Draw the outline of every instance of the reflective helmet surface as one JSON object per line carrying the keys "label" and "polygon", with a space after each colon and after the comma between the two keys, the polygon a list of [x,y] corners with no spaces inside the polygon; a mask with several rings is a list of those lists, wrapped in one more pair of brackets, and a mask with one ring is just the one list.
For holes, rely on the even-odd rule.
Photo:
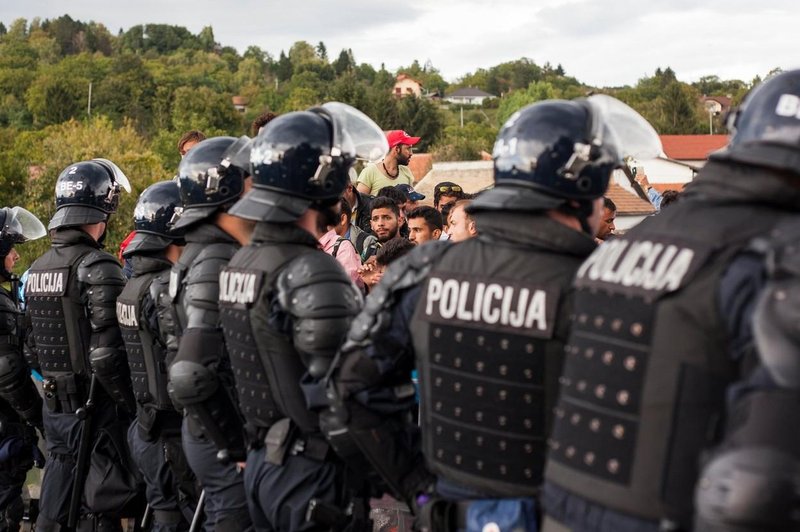
{"label": "reflective helmet surface", "polygon": [[306,111],[294,112],[279,116],[267,124],[253,141],[250,152],[250,159],[254,188],[232,208],[230,213],[247,219],[280,222],[294,221],[313,204],[325,204],[337,201],[350,180],[349,171],[358,158],[369,161],[379,158],[388,151],[388,144],[382,131],[370,118],[351,106],[334,101]]}
{"label": "reflective helmet surface", "polygon": [[123,252],[123,257],[138,252],[161,250],[174,243],[183,244],[184,228],[174,228],[174,223],[177,219],[182,209],[178,184],[174,181],[164,181],[153,184],[141,193],[134,211],[134,225],[136,233]]}
{"label": "reflective helmet surface", "polygon": [[740,106],[728,116],[728,126],[731,136],[728,146],[712,155],[714,159],[729,160],[791,172],[800,174],[800,70],[793,70],[776,75],[754,88],[745,98]]}
{"label": "reflective helmet surface", "polygon": [[112,162],[106,159],[95,159],[72,164],[62,171],[56,181],[55,191],[56,199],[56,212],[49,224],[49,229],[102,222],[106,221],[110,215],[117,211],[121,190],[130,191],[130,183],[122,171]]}
{"label": "reflective helmet surface", "polygon": [[208,217],[218,211],[225,210],[241,196],[248,173],[246,166],[235,162],[240,151],[246,149],[250,141],[248,137],[237,138],[231,137],[214,137],[202,141],[189,150],[178,167],[178,184],[183,207],[183,211],[175,224],[175,228],[185,227]]}
{"label": "reflective helmet surface", "polygon": [[534,188],[558,198],[580,200],[597,198],[605,193],[613,169],[621,163],[621,157],[614,138],[604,126],[585,100],[571,101],[552,100],[533,104],[521,110],[510,118],[499,133],[494,149],[495,185],[516,185]]}
{"label": "reflective helmet surface", "polygon": [[663,152],[659,136],[649,123],[629,106],[610,96],[599,94],[571,101],[547,100],[532,104],[513,114],[500,130],[493,152],[495,187],[479,195],[467,209],[471,211],[484,210],[542,210],[558,208],[572,201],[577,202],[584,218],[590,210],[589,203],[605,194],[613,171],[628,158],[655,158]]}

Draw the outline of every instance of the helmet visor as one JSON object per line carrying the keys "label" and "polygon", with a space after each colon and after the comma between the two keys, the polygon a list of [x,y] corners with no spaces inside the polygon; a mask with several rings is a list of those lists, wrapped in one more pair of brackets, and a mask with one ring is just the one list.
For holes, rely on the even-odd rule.
{"label": "helmet visor", "polygon": [[598,94],[587,98],[588,102],[595,112],[595,121],[604,126],[600,134],[605,138],[601,140],[605,143],[610,142],[616,145],[619,154],[623,160],[629,158],[642,159],[655,158],[663,154],[663,148],[658,134],[649,122],[636,111],[621,101],[608,95]]}
{"label": "helmet visor", "polygon": [[2,229],[2,236],[10,235],[14,237],[15,241],[19,243],[37,239],[46,235],[46,231],[45,227],[37,217],[27,210],[22,207],[16,206],[11,209],[6,221],[5,225]]}
{"label": "helmet visor", "polygon": [[226,165],[226,160],[228,166],[234,166],[239,168],[250,174],[250,154],[252,146],[252,139],[247,136],[241,136],[224,152],[222,157],[223,161],[222,165]]}
{"label": "helmet visor", "polygon": [[333,148],[339,150],[341,154],[345,154],[366,161],[376,161],[385,156],[389,149],[386,137],[380,127],[368,116],[351,106],[338,102],[324,103],[321,108],[310,109],[313,113],[322,111],[330,117],[333,125]]}
{"label": "helmet visor", "polygon": [[92,161],[96,161],[104,165],[112,171],[114,181],[124,190],[129,193],[131,192],[132,188],[130,183],[127,177],[121,169],[116,164],[109,160],[104,158],[96,158]]}

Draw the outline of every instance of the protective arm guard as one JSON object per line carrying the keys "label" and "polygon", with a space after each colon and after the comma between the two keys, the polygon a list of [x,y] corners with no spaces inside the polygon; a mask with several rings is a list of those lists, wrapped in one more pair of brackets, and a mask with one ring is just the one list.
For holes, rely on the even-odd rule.
{"label": "protective arm guard", "polygon": [[772,389],[749,394],[737,407],[731,418],[742,423],[729,433],[723,450],[716,454],[701,474],[695,494],[696,510],[695,532],[743,532],[800,530],[800,435],[791,420],[800,419],[800,392]]}
{"label": "protective arm guard", "polygon": [[362,453],[380,475],[396,497],[403,499],[414,509],[417,494],[431,492],[434,478],[426,469],[420,452],[417,430],[410,415],[415,403],[415,389],[409,380],[413,353],[407,328],[419,296],[419,287],[436,259],[450,246],[446,243],[434,242],[418,248],[394,263],[367,299],[365,307],[353,322],[340,355],[341,363],[336,366],[328,391],[331,408],[324,418],[328,438],[348,442]]}
{"label": "protective arm guard", "polygon": [[335,259],[325,253],[305,253],[294,260],[279,274],[276,284],[279,304],[292,319],[292,329],[293,345],[300,355],[312,379],[319,380],[327,374],[333,359],[345,336],[351,322],[362,306],[362,297]]}
{"label": "protective arm guard", "polygon": [[205,434],[214,442],[218,449],[218,459],[223,462],[244,460],[245,454],[245,446],[237,407],[223,385],[213,363],[206,364],[195,356],[184,356],[184,353],[203,353],[207,358],[214,352],[222,352],[222,340],[219,331],[195,328],[187,330],[182,338],[179,355],[169,370],[169,381],[168,390],[173,402],[183,408]]}
{"label": "protective arm guard", "polygon": [[125,351],[110,347],[103,347],[91,350],[89,355],[90,367],[101,385],[114,401],[121,405],[131,414],[136,414],[136,403],[130,379],[130,370]]}
{"label": "protective arm guard", "polygon": [[796,327],[800,320],[800,252],[786,253],[795,247],[777,247],[768,262],[771,279],[757,305],[753,317],[753,332],[760,363],[747,384],[737,386],[747,392],[738,396],[729,413],[730,425],[722,446],[702,472],[696,492],[697,513],[695,530],[712,532],[729,531],[742,532],[800,530],[800,433],[791,421],[800,419],[800,330]]}
{"label": "protective arm guard", "polygon": [[42,400],[28,373],[28,369],[20,353],[7,353],[0,355],[0,396],[8,402],[11,406],[25,421],[34,426],[42,427]]}
{"label": "protective arm guard", "polygon": [[78,279],[85,287],[87,311],[92,331],[90,342],[89,363],[92,370],[97,375],[98,381],[113,399],[131,413],[135,413],[136,407],[124,345],[117,320],[115,303],[126,282],[120,266],[112,256],[102,251],[87,253],[78,268]]}

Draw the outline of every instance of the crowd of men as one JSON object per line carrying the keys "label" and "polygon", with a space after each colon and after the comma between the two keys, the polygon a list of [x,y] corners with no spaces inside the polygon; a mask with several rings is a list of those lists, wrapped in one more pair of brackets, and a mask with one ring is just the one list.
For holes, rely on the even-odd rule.
{"label": "crowd of men", "polygon": [[[76,162],[62,171],[55,183],[56,212],[46,227],[24,207],[0,208],[0,279],[15,284],[16,245],[49,235],[51,248],[31,264],[24,287],[24,311],[15,286],[0,289],[0,529],[16,530],[23,513],[20,493],[27,471],[42,458],[36,440],[43,437],[47,454],[35,527],[42,530],[121,530],[120,518],[144,516],[141,526],[163,531],[371,530],[370,500],[387,494],[407,504],[420,531],[787,531],[800,529],[800,440],[792,422],[800,416],[800,357],[798,351],[800,185],[800,70],[776,75],[754,89],[730,119],[731,137],[674,204],[622,235],[614,235],[614,204],[604,197],[614,170],[650,148],[656,132],[637,112],[608,96],[537,102],[513,115],[499,133],[493,152],[495,186],[471,198],[456,182],[435,184],[432,208],[413,187],[407,165],[417,139],[400,130],[385,133],[365,114],[338,102],[265,119],[250,137],[189,138],[179,144],[182,157],[175,180],[156,183],[140,193],[123,255],[129,280],[117,258],[102,249],[109,220],[131,183],[121,168],[105,158]],[[376,161],[354,176],[356,161]]]}

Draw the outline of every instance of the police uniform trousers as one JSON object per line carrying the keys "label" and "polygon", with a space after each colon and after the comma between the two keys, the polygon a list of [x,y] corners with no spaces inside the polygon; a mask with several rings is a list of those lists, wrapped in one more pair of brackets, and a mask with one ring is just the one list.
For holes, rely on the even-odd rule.
{"label": "police uniform trousers", "polygon": [[[118,416],[117,409],[110,401],[97,401],[92,414],[92,432],[89,471],[82,472],[86,477],[81,507],[81,518],[78,523],[78,530],[116,531],[121,529],[120,518],[130,507],[136,494],[134,472],[126,469],[125,464],[130,464],[125,438],[125,431],[129,423],[129,417]],[[43,406],[43,422],[46,434],[46,446],[48,461],[44,471],[40,495],[39,510],[36,526],[40,532],[56,531],[67,526],[71,496],[82,427],[82,422],[75,414],[51,412],[48,407]]]}
{"label": "police uniform trousers", "polygon": [[249,450],[244,474],[248,505],[256,531],[297,531],[330,530],[330,526],[322,526],[307,522],[306,516],[308,503],[311,499],[317,499],[334,506],[339,506],[343,498],[339,488],[342,484],[340,477],[341,466],[336,463],[319,461],[300,455],[288,455],[282,465],[269,464],[265,458],[266,449],[262,448]]}
{"label": "police uniform trousers", "polygon": [[153,532],[174,532],[188,530],[192,517],[192,510],[185,504],[181,505],[181,496],[178,489],[178,483],[168,459],[169,450],[166,442],[161,437],[150,440],[142,434],[138,420],[134,420],[128,431],[128,442],[133,460],[140,472],[146,485],[146,499],[148,504],[153,512]]}
{"label": "police uniform trousers", "polygon": [[26,436],[27,432],[33,431],[33,429],[19,423],[3,422],[2,435],[0,439],[0,532],[15,531],[19,529],[19,525],[24,513],[24,506],[21,495],[28,471],[33,467],[33,446],[35,446],[35,435],[32,439]]}
{"label": "police uniform trousers", "polygon": [[211,440],[194,436],[188,427],[187,418],[183,419],[182,429],[183,447],[189,465],[194,472],[205,493],[205,530],[209,532],[244,532],[252,530],[249,517],[242,474],[237,470],[236,464],[222,464],[217,458],[217,448]]}

